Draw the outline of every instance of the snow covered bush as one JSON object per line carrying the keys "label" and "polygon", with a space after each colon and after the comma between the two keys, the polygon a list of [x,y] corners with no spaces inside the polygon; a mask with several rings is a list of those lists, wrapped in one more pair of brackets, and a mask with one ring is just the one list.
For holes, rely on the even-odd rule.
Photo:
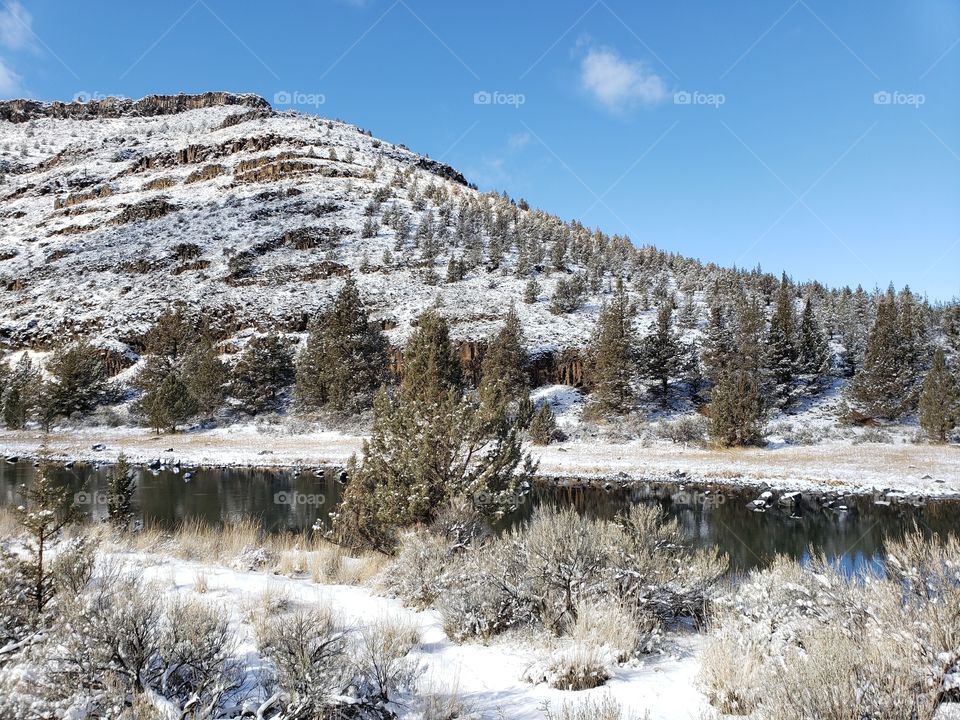
{"label": "snow covered bush", "polygon": [[[555,712],[548,705],[545,709],[545,720],[641,720],[640,716],[625,713],[619,702],[610,694],[605,694],[596,699],[588,699],[581,701],[564,702]],[[649,712],[644,717],[649,719]]]}
{"label": "snow covered bush", "polygon": [[707,419],[700,415],[686,415],[673,420],[661,422],[656,429],[659,437],[684,446],[692,445],[698,447],[705,446],[707,442]]}
{"label": "snow covered bush", "polygon": [[385,592],[402,600],[406,605],[419,609],[423,609],[432,605],[443,592],[446,586],[444,575],[451,552],[447,542],[435,534],[421,531],[407,534],[401,540],[396,559],[389,564],[380,578],[378,584]]}
{"label": "snow covered bush", "polygon": [[347,631],[342,626],[329,605],[319,605],[308,611],[299,610],[291,613],[265,618],[256,628],[256,640],[261,655],[273,664],[274,703],[289,718],[319,717],[336,705],[336,698],[343,693],[351,678]]}
{"label": "snow covered bush", "polygon": [[604,685],[611,676],[611,669],[615,664],[608,650],[586,643],[574,641],[569,641],[549,655],[545,663],[539,663],[527,671],[524,678],[533,683],[545,682],[553,688],[570,691],[588,690]]}
{"label": "snow covered bush", "polygon": [[901,541],[888,543],[887,577],[861,572],[850,578],[821,560],[805,566],[780,558],[770,568],[752,574],[731,597],[718,601],[709,642],[704,654],[702,680],[711,703],[724,714],[756,713],[758,717],[794,720],[815,717],[827,720],[870,717],[908,717],[920,720],[933,718],[940,703],[957,698],[957,679],[960,675],[960,543],[955,539],[926,538],[916,531]]}
{"label": "snow covered bush", "polygon": [[357,676],[354,682],[361,697],[373,699],[379,703],[387,703],[395,691],[411,687],[420,669],[419,665],[408,657],[410,650],[419,642],[419,629],[416,623],[397,616],[382,616],[360,629],[354,652]]}

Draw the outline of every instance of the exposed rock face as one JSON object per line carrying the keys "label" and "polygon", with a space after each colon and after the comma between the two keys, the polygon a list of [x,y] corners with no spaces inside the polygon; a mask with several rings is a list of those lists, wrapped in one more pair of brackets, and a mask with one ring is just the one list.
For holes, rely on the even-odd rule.
{"label": "exposed rock face", "polygon": [[45,102],[23,99],[19,99],[0,102],[0,119],[16,123],[47,117],[51,118],[89,120],[103,117],[108,118],[169,115],[192,110],[220,106],[234,105],[266,110],[272,109],[266,100],[253,94],[236,94],[224,92],[210,92],[197,95],[150,95],[138,100],[112,97],[86,102]]}

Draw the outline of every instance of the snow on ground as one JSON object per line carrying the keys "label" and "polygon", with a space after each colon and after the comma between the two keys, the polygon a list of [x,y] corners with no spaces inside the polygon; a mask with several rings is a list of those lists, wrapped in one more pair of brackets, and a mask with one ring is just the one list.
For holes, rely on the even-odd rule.
{"label": "snow on ground", "polygon": [[[283,594],[304,607],[328,600],[350,626],[360,627],[382,617],[401,615],[416,621],[420,629],[420,644],[412,651],[424,669],[421,681],[426,688],[456,688],[462,702],[482,719],[542,720],[542,706],[546,701],[555,709],[563,704],[611,693],[625,708],[641,715],[648,709],[652,720],[692,720],[708,707],[706,699],[695,687],[699,666],[696,656],[702,639],[692,635],[669,636],[665,655],[654,655],[632,667],[619,667],[605,687],[581,692],[558,691],[543,684],[534,685],[522,680],[525,670],[539,659],[535,651],[517,643],[501,639],[488,645],[472,642],[457,645],[447,637],[437,611],[416,612],[401,606],[398,601],[376,595],[369,588],[340,585],[319,585],[308,579],[239,571],[217,566],[147,554],[120,555],[132,567],[143,568],[145,579],[159,581],[168,594],[197,593],[198,577],[206,582],[205,600],[224,604],[243,640],[238,653],[254,669],[260,662],[244,612],[259,594],[269,591]],[[402,718],[419,718],[416,707],[399,708]]]}
{"label": "snow on ground", "polygon": [[[615,481],[673,479],[683,472],[688,480],[734,486],[767,484],[782,490],[832,490],[870,494],[888,489],[939,497],[960,497],[960,447],[903,443],[850,443],[837,440],[809,446],[793,445],[722,450],[687,447],[663,441],[636,440],[619,442],[588,436],[546,447],[529,447],[531,454],[540,461],[541,476],[588,480],[611,479]],[[141,428],[92,428],[53,432],[45,439],[53,456],[78,461],[111,462],[122,452],[135,462],[144,463],[159,457],[177,457],[186,466],[319,466],[344,464],[351,454],[361,452],[363,437],[334,431],[314,430],[293,434],[282,424],[240,424],[223,428],[162,436]],[[0,455],[30,456],[35,454],[46,436],[38,431],[0,431]],[[102,442],[104,450],[92,449]]]}

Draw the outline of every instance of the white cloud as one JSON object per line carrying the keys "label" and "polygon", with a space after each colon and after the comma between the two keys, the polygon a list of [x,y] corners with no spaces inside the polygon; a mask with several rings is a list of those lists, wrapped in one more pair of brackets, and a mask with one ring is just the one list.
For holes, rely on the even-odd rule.
{"label": "white cloud", "polygon": [[17,95],[21,90],[21,77],[15,73],[0,58],[0,96],[9,97]]}
{"label": "white cloud", "polygon": [[0,5],[0,45],[12,50],[18,50],[32,46],[32,17],[18,1]]}
{"label": "white cloud", "polygon": [[508,141],[508,146],[511,151],[518,151],[524,148],[530,143],[532,138],[530,134],[526,132],[514,134],[509,136]]}
{"label": "white cloud", "polygon": [[581,62],[581,82],[583,87],[609,110],[620,111],[637,104],[654,105],[664,100],[667,96],[666,85],[662,78],[641,62],[624,59],[613,50],[602,48],[589,50]]}

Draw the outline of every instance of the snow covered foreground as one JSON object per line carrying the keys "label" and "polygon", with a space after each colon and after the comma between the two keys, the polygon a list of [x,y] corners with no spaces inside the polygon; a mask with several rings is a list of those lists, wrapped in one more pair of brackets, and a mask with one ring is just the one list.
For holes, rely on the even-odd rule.
{"label": "snow covered foreground", "polygon": [[[158,581],[169,596],[190,595],[223,605],[242,641],[237,655],[244,658],[249,672],[255,674],[261,663],[244,608],[264,592],[281,593],[305,609],[322,601],[330,602],[347,624],[360,628],[381,618],[400,615],[413,620],[419,625],[420,641],[410,655],[422,665],[418,692],[454,693],[476,719],[542,720],[545,701],[555,710],[566,703],[575,703],[612,694],[623,707],[626,717],[649,715],[652,720],[687,720],[700,717],[709,707],[705,696],[695,687],[699,666],[697,654],[702,638],[687,635],[667,637],[665,654],[652,656],[633,666],[617,667],[605,687],[579,692],[560,691],[543,684],[534,685],[522,679],[526,671],[540,659],[536,651],[515,640],[499,639],[486,646],[478,643],[454,644],[445,634],[437,611],[415,612],[364,587],[316,584],[309,579],[242,571],[155,555],[130,553],[119,556],[132,567],[142,571],[145,579]],[[399,696],[395,709],[401,718],[412,720],[423,716],[411,699]]]}

